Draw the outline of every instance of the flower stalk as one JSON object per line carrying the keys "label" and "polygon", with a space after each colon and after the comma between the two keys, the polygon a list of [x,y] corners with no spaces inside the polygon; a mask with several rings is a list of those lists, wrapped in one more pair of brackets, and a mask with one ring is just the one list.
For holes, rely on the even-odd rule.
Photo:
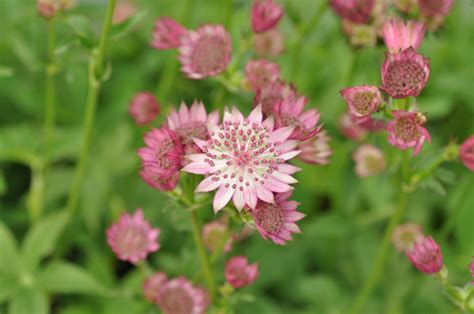
{"label": "flower stalk", "polygon": [[57,64],[55,52],[56,40],[55,19],[54,17],[47,20],[47,48],[48,62],[46,68],[45,104],[44,127],[43,133],[44,149],[47,158],[50,148],[51,136],[53,136],[56,117],[56,85],[55,80],[57,72]]}

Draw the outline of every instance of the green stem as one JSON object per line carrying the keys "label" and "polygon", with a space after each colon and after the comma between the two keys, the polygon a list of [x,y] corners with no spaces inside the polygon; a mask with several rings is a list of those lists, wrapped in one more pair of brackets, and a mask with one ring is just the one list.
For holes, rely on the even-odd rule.
{"label": "green stem", "polygon": [[55,18],[50,18],[47,23],[47,35],[48,57],[48,63],[46,69],[45,103],[45,117],[43,135],[44,133],[44,148],[46,157],[48,157],[50,142],[53,135],[56,116],[56,101],[55,96],[56,92],[55,79],[57,72],[57,67],[55,53],[56,40],[55,23]]}
{"label": "green stem", "polygon": [[202,270],[204,274],[207,284],[208,289],[210,293],[212,299],[214,299],[216,295],[216,291],[215,282],[210,262],[209,258],[206,252],[201,235],[201,225],[199,217],[197,211],[193,210],[191,213],[192,217],[193,235],[194,239],[198,252],[200,260]]}

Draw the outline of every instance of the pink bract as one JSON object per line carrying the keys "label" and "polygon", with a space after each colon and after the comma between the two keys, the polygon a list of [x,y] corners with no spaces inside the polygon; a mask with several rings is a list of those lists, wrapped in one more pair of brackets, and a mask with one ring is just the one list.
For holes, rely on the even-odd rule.
{"label": "pink bract", "polygon": [[384,40],[387,47],[390,53],[397,53],[401,50],[405,50],[412,46],[417,51],[419,47],[424,38],[426,30],[424,23],[413,21],[404,22],[401,20],[389,20],[384,23],[383,32]]}
{"label": "pink bract", "polygon": [[299,143],[298,148],[301,152],[298,156],[298,158],[307,163],[321,165],[325,165],[330,163],[329,158],[332,154],[331,148],[329,144],[330,138],[325,130],[322,131],[305,141]]}
{"label": "pink bract", "polygon": [[131,101],[129,107],[129,113],[134,120],[136,124],[140,126],[145,125],[153,121],[159,113],[160,107],[158,102],[153,94],[146,92],[140,92],[135,95]]}
{"label": "pink bract", "polygon": [[411,112],[400,110],[394,110],[393,112],[394,119],[387,123],[386,129],[389,133],[388,140],[390,144],[402,150],[405,150],[409,148],[413,148],[413,156],[416,156],[420,151],[425,141],[431,142],[431,138],[427,130],[424,126],[426,122],[426,117],[422,114],[418,112]]}
{"label": "pink bract", "polygon": [[360,123],[368,120],[372,117],[370,116],[377,111],[380,105],[382,100],[380,92],[378,88],[374,86],[367,85],[345,88],[340,92],[342,96],[345,100],[348,106],[349,112],[353,119],[356,123]]}
{"label": "pink bract", "polygon": [[460,158],[463,163],[470,171],[474,171],[474,135],[472,135],[461,145],[459,153]]}
{"label": "pink bract", "polygon": [[116,255],[120,260],[128,261],[134,264],[146,258],[149,253],[156,251],[160,248],[160,246],[157,240],[160,233],[159,228],[152,228],[149,222],[145,220],[141,209],[137,209],[133,215],[126,213],[122,214],[118,222],[109,227],[106,232],[108,244]]}
{"label": "pink bract", "polygon": [[366,177],[373,176],[378,174],[384,170],[386,165],[385,158],[383,152],[379,149],[371,145],[367,144],[363,144],[356,150],[353,156],[355,163],[355,171],[358,176],[362,177]]}
{"label": "pink bract", "polygon": [[343,18],[347,19],[354,23],[365,24],[369,22],[371,15],[373,9],[375,4],[375,0],[331,0],[330,3],[331,7],[337,14]]}
{"label": "pink bract", "polygon": [[277,64],[263,60],[252,60],[248,62],[245,68],[246,79],[250,84],[255,91],[267,84],[272,83],[278,80],[280,75],[280,68]]}
{"label": "pink bract", "polygon": [[405,252],[407,256],[410,260],[414,267],[415,267],[420,271],[429,274],[438,273],[443,266],[442,255],[439,245],[435,242],[431,236],[423,237],[417,240],[414,244],[412,249]]}
{"label": "pink bract", "polygon": [[253,103],[254,107],[260,105],[262,106],[262,110],[265,116],[269,116],[273,114],[275,104],[285,100],[292,100],[299,96],[293,86],[282,81],[276,81],[271,83],[266,84],[258,89]]}
{"label": "pink bract", "polygon": [[258,266],[256,263],[252,264],[248,263],[247,257],[241,256],[235,256],[230,259],[226,264],[225,269],[225,275],[227,282],[235,288],[240,288],[251,284],[255,281],[258,276]]}
{"label": "pink bract", "polygon": [[418,3],[421,15],[428,17],[432,17],[441,16],[447,15],[450,11],[453,4],[454,0],[418,0]]}
{"label": "pink bract", "polygon": [[204,153],[187,155],[191,163],[184,167],[183,171],[207,176],[196,188],[196,192],[209,192],[217,189],[213,204],[215,212],[220,211],[231,199],[239,211],[246,205],[252,208],[256,207],[258,198],[269,203],[273,202],[273,192],[278,193],[284,192],[294,189],[289,185],[297,182],[291,175],[299,169],[286,163],[286,161],[296,156],[300,152],[295,150],[296,141],[288,140],[293,130],[290,126],[274,130],[274,122],[272,116],[263,121],[261,106],[257,106],[246,119],[236,107],[225,111],[223,123],[217,127],[211,128],[211,137],[208,141],[194,140]]}
{"label": "pink bract", "polygon": [[174,49],[179,47],[181,43],[181,39],[186,35],[188,31],[181,25],[173,19],[168,17],[162,17],[155,22],[155,27],[153,33],[152,47],[161,50],[170,49]]}
{"label": "pink bract", "polygon": [[282,17],[284,12],[282,7],[271,0],[255,0],[252,7],[252,19],[251,17],[252,24],[252,28],[255,33],[261,33],[274,28]]}

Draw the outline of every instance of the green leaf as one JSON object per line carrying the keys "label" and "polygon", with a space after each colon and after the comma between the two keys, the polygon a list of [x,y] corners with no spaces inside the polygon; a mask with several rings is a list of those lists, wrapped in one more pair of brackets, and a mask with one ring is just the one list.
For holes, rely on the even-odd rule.
{"label": "green leaf", "polygon": [[147,13],[143,11],[136,14],[135,14],[122,23],[115,25],[113,25],[111,30],[110,37],[112,40],[118,39],[126,35],[133,30],[133,28],[139,24],[145,18],[146,14]]}
{"label": "green leaf", "polygon": [[84,16],[76,15],[72,16],[69,16],[66,21],[67,25],[71,28],[74,34],[79,40],[80,43],[85,47],[89,49],[93,48],[97,40],[97,36],[93,28],[89,19]]}
{"label": "green leaf", "polygon": [[4,195],[6,193],[7,189],[7,184],[2,171],[0,169],[0,196]]}
{"label": "green leaf", "polygon": [[40,272],[37,279],[38,285],[47,291],[53,293],[72,293],[102,295],[107,293],[107,289],[92,276],[92,275],[82,268],[73,264],[62,261],[55,261],[46,266],[46,268]]}
{"label": "green leaf", "polygon": [[45,314],[49,313],[48,306],[48,301],[46,295],[42,292],[29,288],[20,290],[15,296],[10,304],[9,309],[9,314]]}
{"label": "green leaf", "polygon": [[0,221],[0,242],[1,246],[0,253],[0,273],[6,273],[10,274],[13,273],[17,274],[21,269],[21,260],[18,251],[16,241],[13,235],[10,231],[7,226]]}
{"label": "green leaf", "polygon": [[12,276],[4,275],[0,275],[0,304],[5,301],[10,299],[15,293],[18,288],[18,282],[17,278],[13,278]]}
{"label": "green leaf", "polygon": [[63,211],[51,214],[34,224],[25,237],[22,247],[22,255],[26,267],[31,270],[34,270],[39,263],[41,259],[52,253],[59,237],[67,223],[67,213]]}

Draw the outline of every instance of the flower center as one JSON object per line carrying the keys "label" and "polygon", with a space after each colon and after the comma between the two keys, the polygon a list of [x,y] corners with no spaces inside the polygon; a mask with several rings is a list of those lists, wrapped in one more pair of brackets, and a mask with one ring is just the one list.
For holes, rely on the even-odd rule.
{"label": "flower center", "polygon": [[124,253],[129,256],[134,256],[146,250],[147,246],[147,239],[146,235],[142,230],[135,226],[128,226],[127,228],[118,234],[118,238],[117,243],[120,249],[120,251]]}
{"label": "flower center", "polygon": [[189,293],[180,287],[172,287],[170,288],[166,288],[160,296],[160,306],[165,314],[186,314],[193,313],[194,306],[194,302]]}
{"label": "flower center", "polygon": [[420,135],[420,132],[417,127],[416,123],[414,123],[412,119],[408,118],[401,118],[397,120],[397,121],[394,128],[394,131],[397,137],[406,142],[410,142],[418,139]]}
{"label": "flower center", "polygon": [[202,140],[206,140],[208,137],[208,131],[206,125],[203,123],[190,122],[176,129],[175,131],[184,145],[190,145],[194,144],[193,138],[197,138]]}
{"label": "flower center", "polygon": [[396,61],[389,65],[388,69],[387,80],[387,86],[396,93],[400,93],[402,94],[409,93],[413,91],[417,91],[422,83],[425,79],[426,75],[420,65],[414,61],[408,60],[410,61]]}
{"label": "flower center", "polygon": [[282,228],[284,219],[283,210],[280,205],[274,204],[269,204],[265,203],[265,205],[257,208],[255,217],[256,221],[267,233],[272,234],[278,234]]}
{"label": "flower center", "polygon": [[361,115],[366,115],[372,113],[373,111],[372,101],[375,95],[371,92],[359,92],[354,95],[354,106],[357,112]]}
{"label": "flower center", "polygon": [[222,71],[226,66],[228,57],[228,53],[225,48],[226,44],[223,38],[217,36],[209,35],[205,35],[197,42],[191,57],[192,59],[192,65],[195,71],[202,74],[211,74]]}

